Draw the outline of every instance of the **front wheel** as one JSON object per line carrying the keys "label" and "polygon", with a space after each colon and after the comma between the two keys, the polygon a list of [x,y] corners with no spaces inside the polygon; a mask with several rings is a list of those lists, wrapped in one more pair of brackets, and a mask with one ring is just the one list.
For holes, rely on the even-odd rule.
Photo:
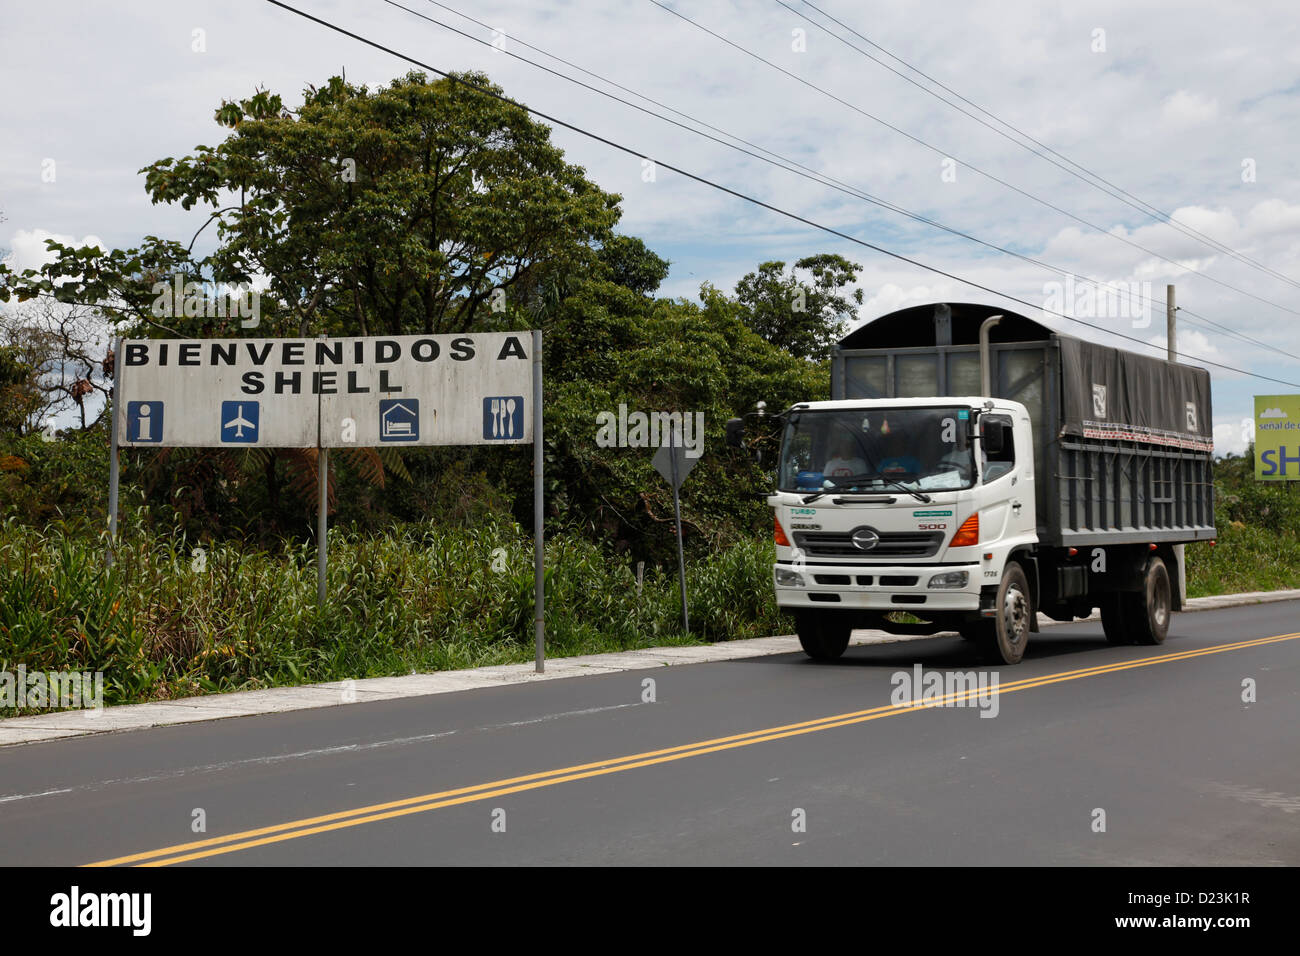
{"label": "front wheel", "polygon": [[994,658],[1008,665],[1019,663],[1023,656],[1028,642],[1033,611],[1027,577],[1018,562],[1007,562],[998,590],[995,605],[997,613],[985,639],[985,646]]}
{"label": "front wheel", "polygon": [[839,658],[848,646],[852,629],[852,623],[848,614],[841,612],[814,610],[798,610],[795,617],[797,634],[803,649],[810,658],[817,661],[829,661]]}

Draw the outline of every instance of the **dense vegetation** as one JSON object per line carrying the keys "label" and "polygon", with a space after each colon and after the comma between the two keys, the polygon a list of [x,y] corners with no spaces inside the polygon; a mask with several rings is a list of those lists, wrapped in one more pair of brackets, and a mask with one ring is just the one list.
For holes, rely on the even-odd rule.
{"label": "dense vegetation", "polygon": [[1300,588],[1300,492],[1295,483],[1258,482],[1254,477],[1255,461],[1252,447],[1245,456],[1220,459],[1215,468],[1217,546],[1201,544],[1188,546],[1188,592],[1194,596]]}

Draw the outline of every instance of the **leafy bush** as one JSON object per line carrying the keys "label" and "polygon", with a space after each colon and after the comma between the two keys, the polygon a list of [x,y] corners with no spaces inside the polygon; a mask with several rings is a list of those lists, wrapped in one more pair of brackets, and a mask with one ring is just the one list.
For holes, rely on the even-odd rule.
{"label": "leafy bush", "polygon": [[[230,541],[199,547],[180,533],[155,536],[144,529],[140,510],[129,511],[111,570],[104,566],[106,537],[56,524],[39,531],[8,518],[0,527],[0,669],[104,671],[106,703],[171,698],[218,691],[430,671],[530,660],[533,652],[533,551],[531,537],[508,519],[496,518],[468,529],[410,524],[377,535],[331,530],[327,607],[316,607],[315,549],[305,544],[284,544],[278,551],[248,550]],[[777,612],[768,583],[771,545],[746,543],[711,554],[688,567],[692,636],[681,633],[677,575],[651,567],[638,595],[633,567],[578,536],[566,533],[547,541],[547,655],[559,656],[772,633]]]}
{"label": "leafy bush", "polygon": [[1259,482],[1254,477],[1253,449],[1243,457],[1229,457],[1216,462],[1215,477],[1217,545],[1213,548],[1203,544],[1188,546],[1188,594],[1196,596],[1281,589],[1300,588],[1300,492],[1293,483]]}

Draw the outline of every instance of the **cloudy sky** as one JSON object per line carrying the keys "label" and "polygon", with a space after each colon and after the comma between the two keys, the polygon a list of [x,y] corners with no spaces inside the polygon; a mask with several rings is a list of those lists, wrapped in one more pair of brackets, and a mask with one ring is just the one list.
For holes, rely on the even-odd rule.
{"label": "cloudy sky", "polygon": [[[1300,17],[1292,2],[1086,2],[1007,0],[903,4],[813,0],[837,25],[800,0],[487,0],[286,0],[299,8],[442,70],[481,69],[527,105],[785,210],[1041,307],[1060,300],[1062,275],[923,224],[731,149],[541,71],[511,53],[575,74],[526,43],[636,92],[634,96],[585,75],[583,80],[661,113],[646,97],[874,197],[1069,273],[1118,284],[1163,302],[1166,283],[1177,284],[1182,352],[1295,384],[1300,378]],[[302,88],[344,70],[349,79],[377,86],[410,69],[410,64],[260,0],[219,3],[137,0],[110,5],[47,0],[8,8],[0,35],[3,135],[0,146],[0,247],[19,268],[38,264],[48,236],[126,247],[151,234],[188,241],[205,214],[149,205],[139,168],[222,138],[211,114],[221,101],[268,87],[295,105]],[[567,130],[553,137],[601,186],[624,196],[621,231],[640,236],[673,264],[664,294],[695,297],[703,280],[727,289],[759,262],[833,250],[861,264],[866,319],[906,304],[939,300],[1014,303],[786,218],[685,178]],[[1218,450],[1240,450],[1255,394],[1300,393],[1300,389],[1212,368]],[[1119,334],[1164,346],[1163,306],[1111,316],[1076,300],[1066,310],[1108,331],[1048,318],[1060,330],[1140,349]],[[959,96],[1015,127],[1219,246],[1130,206],[1012,142],[1013,134]],[[977,115],[1006,137],[963,114],[858,51],[865,52]],[[949,88],[936,88],[879,47]],[[415,14],[462,29],[464,37]],[[1211,323],[1260,341],[1248,343]]]}

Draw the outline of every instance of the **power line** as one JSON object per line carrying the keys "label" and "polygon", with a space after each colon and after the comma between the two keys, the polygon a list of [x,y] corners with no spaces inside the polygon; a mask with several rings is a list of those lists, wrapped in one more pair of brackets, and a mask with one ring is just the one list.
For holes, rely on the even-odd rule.
{"label": "power line", "polygon": [[[820,8],[809,0],[801,0],[805,5],[935,85],[956,97],[976,110],[1090,177],[1094,182],[1055,159],[1024,143],[920,83],[840,36],[812,18],[807,19],[818,29],[921,90],[1026,150],[1054,165],[1090,186],[1122,202],[1151,219],[1171,226],[1183,234],[1291,285],[1300,288],[1300,283],[1190,226],[1177,222],[1172,216],[1057,151],[975,103],[943,83],[874,42],[860,32]],[[799,14],[784,0],[774,1],[792,13]]]}
{"label": "power line", "polygon": [[[1032,303],[964,278],[824,225],[663,161],[655,160],[646,154],[554,116],[462,79],[445,71],[278,0],[265,1],[364,44],[434,73],[464,88],[486,96],[640,159],[647,160],[694,181],[793,220],[906,263],[1031,308],[1040,308]],[[1187,353],[1175,352],[1178,356],[1228,371],[1292,387],[1300,387],[1300,383],[1289,382],[1219,363]],[[1041,311],[1150,348],[1158,347],[1132,336],[1051,310]]]}
{"label": "power line", "polygon": [[1088,227],[1104,236],[1112,238],[1172,265],[1185,272],[1205,279],[1235,292],[1294,315],[1300,315],[1300,312],[1227,283],[1205,272],[1195,270],[1123,236],[1110,231],[970,163],[958,159],[949,153],[864,110],[859,107],[704,26],[657,0],[648,0],[652,4],[717,39],[869,119],[947,159],[951,159],[982,176]]}
{"label": "power line", "polygon": [[[512,41],[636,97],[645,100],[701,126],[767,154],[762,156],[698,130],[505,49],[493,47],[515,59],[665,122],[817,183],[970,241],[1066,277],[1080,278],[1101,288],[1106,288],[1165,309],[1165,302],[1078,274],[985,240],[877,197],[787,157],[710,124],[516,37]],[[481,45],[493,46],[489,41],[473,36],[450,25],[391,0],[382,1]],[[1202,317],[1196,316],[1227,334],[1275,352],[1283,350]],[[490,25],[436,0],[425,1],[486,30],[491,30]],[[1284,352],[1287,356],[1300,360],[1300,355]],[[1189,324],[1202,325],[1189,319]]]}

